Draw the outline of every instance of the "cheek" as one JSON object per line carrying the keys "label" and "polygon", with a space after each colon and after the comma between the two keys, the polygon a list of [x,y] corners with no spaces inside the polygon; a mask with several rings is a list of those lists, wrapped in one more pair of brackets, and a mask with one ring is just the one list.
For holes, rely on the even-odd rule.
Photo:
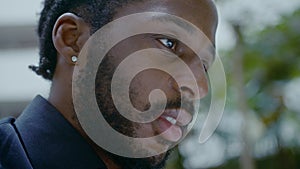
{"label": "cheek", "polygon": [[144,111],[150,108],[149,96],[152,91],[156,89],[159,89],[163,91],[167,98],[168,98],[172,97],[172,93],[170,89],[169,81],[170,77],[169,75],[159,70],[153,69],[149,69],[141,72],[137,74],[133,80],[131,81],[130,88],[130,98],[132,103],[134,107],[141,111]]}

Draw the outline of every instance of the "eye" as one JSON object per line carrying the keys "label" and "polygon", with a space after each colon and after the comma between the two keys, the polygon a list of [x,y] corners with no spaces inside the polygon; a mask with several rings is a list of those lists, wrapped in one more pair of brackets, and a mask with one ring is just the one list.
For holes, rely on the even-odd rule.
{"label": "eye", "polygon": [[203,67],[205,71],[206,73],[208,70],[207,66],[204,64],[203,63]]}
{"label": "eye", "polygon": [[162,38],[158,39],[160,42],[161,43],[166,47],[170,49],[175,50],[176,46],[176,41],[174,40],[169,39],[165,38]]}

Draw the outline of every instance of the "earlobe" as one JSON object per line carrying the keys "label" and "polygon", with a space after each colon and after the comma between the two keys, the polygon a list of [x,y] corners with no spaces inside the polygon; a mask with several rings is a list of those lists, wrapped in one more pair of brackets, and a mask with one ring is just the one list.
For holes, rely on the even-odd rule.
{"label": "earlobe", "polygon": [[55,24],[53,29],[52,36],[53,43],[58,53],[58,57],[63,57],[67,63],[71,64],[75,64],[72,60],[72,56],[78,56],[82,47],[88,39],[90,34],[89,31],[89,26],[83,20],[83,19],[71,13],[65,13],[58,18]]}

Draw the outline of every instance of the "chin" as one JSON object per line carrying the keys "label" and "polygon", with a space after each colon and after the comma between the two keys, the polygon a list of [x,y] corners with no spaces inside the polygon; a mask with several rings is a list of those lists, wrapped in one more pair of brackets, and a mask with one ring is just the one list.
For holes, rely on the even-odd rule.
{"label": "chin", "polygon": [[150,160],[154,166],[159,165],[162,163],[165,163],[168,158],[168,157],[170,153],[171,152],[166,152],[162,154],[155,156],[149,158],[152,160]]}
{"label": "chin", "polygon": [[166,163],[169,158],[169,157],[175,148],[173,148],[171,149],[166,152],[156,156],[150,157],[153,159],[151,160],[153,165],[157,167],[157,168],[154,167],[153,169],[163,169],[165,167]]}
{"label": "chin", "polygon": [[169,156],[171,151],[169,151],[162,154],[156,156],[144,158],[130,158],[118,156],[114,154],[108,153],[108,154],[110,157],[117,165],[122,167],[122,169],[163,169]]}

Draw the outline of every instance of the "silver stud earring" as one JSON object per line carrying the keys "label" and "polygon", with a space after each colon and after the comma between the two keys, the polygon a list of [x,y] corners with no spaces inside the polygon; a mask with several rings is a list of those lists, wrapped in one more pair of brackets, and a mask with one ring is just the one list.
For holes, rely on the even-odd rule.
{"label": "silver stud earring", "polygon": [[77,56],[72,56],[71,60],[72,60],[73,63],[76,63],[78,59]]}

